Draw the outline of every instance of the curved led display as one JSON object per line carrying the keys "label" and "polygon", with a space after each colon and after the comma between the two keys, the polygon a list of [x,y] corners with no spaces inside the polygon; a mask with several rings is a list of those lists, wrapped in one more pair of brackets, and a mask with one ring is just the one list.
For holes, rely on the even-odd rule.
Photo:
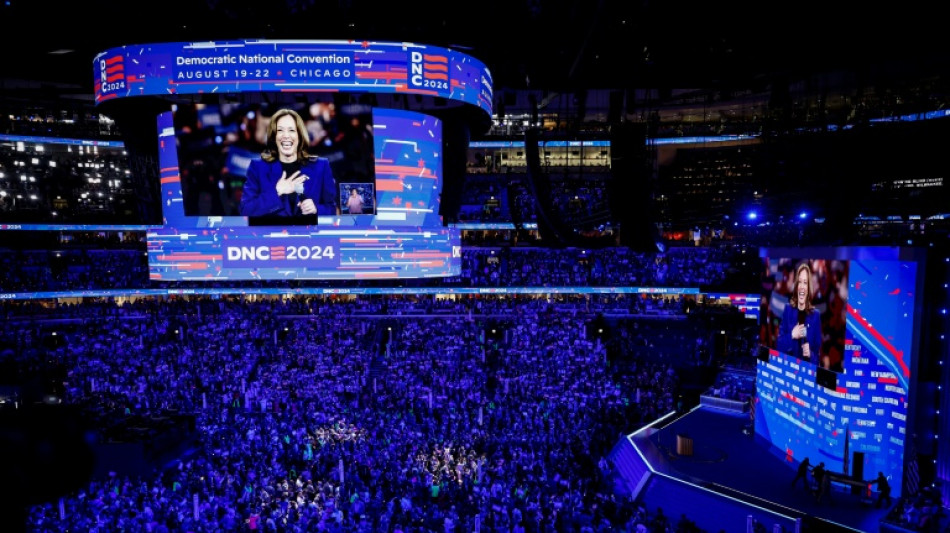
{"label": "curved led display", "polygon": [[302,91],[325,92],[353,92],[418,95],[473,105],[483,110],[490,116],[492,112],[492,75],[482,62],[458,51],[433,46],[399,42],[312,40],[241,40],[217,42],[177,42],[121,46],[101,52],[93,59],[95,98],[97,104],[113,99],[136,96],[165,96],[179,94]]}

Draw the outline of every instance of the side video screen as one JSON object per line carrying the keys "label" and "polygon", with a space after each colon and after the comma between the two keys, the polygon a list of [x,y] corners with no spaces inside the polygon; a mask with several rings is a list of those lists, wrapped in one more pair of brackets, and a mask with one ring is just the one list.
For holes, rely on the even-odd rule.
{"label": "side video screen", "polygon": [[[914,385],[913,366],[918,313],[919,262],[896,257],[888,260],[863,249],[835,251],[841,259],[816,259],[817,255],[763,259],[766,270],[763,304],[762,341],[769,353],[757,360],[755,432],[784,453],[789,461],[799,462],[808,456],[812,465],[824,462],[828,471],[871,479],[880,471],[888,477],[896,495],[900,493],[911,389]],[[808,355],[802,345],[807,343],[819,346]]]}

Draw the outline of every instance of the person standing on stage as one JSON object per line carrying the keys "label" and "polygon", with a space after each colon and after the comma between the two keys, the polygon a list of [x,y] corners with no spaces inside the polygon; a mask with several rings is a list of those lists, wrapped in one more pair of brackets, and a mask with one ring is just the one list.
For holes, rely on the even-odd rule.
{"label": "person standing on stage", "polygon": [[874,508],[880,508],[885,499],[889,507],[891,504],[891,496],[890,494],[891,490],[888,479],[884,476],[883,472],[879,472],[878,477],[870,483],[878,485],[879,495]]}
{"label": "person standing on stage", "polygon": [[826,476],[825,466],[824,462],[820,462],[812,471],[812,475],[816,485],[816,488],[814,492],[816,501],[820,502],[825,492],[825,488],[827,487],[828,483]]}
{"label": "person standing on stage", "polygon": [[798,465],[797,473],[795,477],[792,482],[793,489],[797,484],[798,480],[801,479],[806,489],[809,489],[808,473],[810,466],[810,462],[808,457],[805,457]]}

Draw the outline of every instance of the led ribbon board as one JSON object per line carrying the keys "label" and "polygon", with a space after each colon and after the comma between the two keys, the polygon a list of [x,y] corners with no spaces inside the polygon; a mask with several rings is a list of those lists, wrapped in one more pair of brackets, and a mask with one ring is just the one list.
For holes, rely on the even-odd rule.
{"label": "led ribbon board", "polygon": [[101,52],[94,59],[95,103],[132,96],[159,96],[179,94],[306,91],[419,95],[442,98],[449,102],[473,105],[492,115],[492,75],[482,62],[463,53],[445,48],[409,43],[365,41],[275,40],[243,40],[219,42],[179,42],[121,46]]}

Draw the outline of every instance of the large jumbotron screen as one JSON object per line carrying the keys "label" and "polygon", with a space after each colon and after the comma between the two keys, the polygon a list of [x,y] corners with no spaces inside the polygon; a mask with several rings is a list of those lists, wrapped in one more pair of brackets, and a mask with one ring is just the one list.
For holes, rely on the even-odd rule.
{"label": "large jumbotron screen", "polygon": [[[169,111],[159,113],[157,120],[163,225],[147,232],[151,280],[318,279],[369,279],[442,277],[460,274],[460,230],[443,225],[439,210],[446,146],[442,134],[446,117],[452,117],[454,132],[458,123],[489,124],[492,98],[490,73],[480,61],[454,50],[405,42],[278,40],[248,40],[221,42],[165,43],[126,46],[99,53],[93,63],[96,103],[125,106],[124,100],[145,95],[169,101]],[[312,142],[308,151],[326,160],[333,170],[332,192],[322,188],[319,216],[278,219],[239,209],[248,189],[250,165],[260,159],[267,122],[274,111],[292,107],[305,121]],[[453,141],[449,154],[463,154],[466,147]],[[335,195],[334,207],[322,200]],[[312,191],[294,193],[306,198]]]}
{"label": "large jumbotron screen", "polygon": [[[442,226],[437,212],[441,187],[441,124],[437,118],[414,112],[381,108],[356,109],[353,115],[369,121],[363,131],[373,131],[364,141],[366,153],[352,154],[343,146],[313,152],[332,161],[339,212],[318,217],[315,224],[306,225],[272,220],[258,225],[237,213],[249,162],[261,156],[255,141],[242,145],[228,142],[225,130],[204,135],[175,122],[180,109],[159,116],[164,227],[147,232],[151,278],[157,280],[202,279],[351,279],[446,276],[460,273],[460,255],[457,231]],[[362,213],[348,213],[345,197],[354,189],[364,200]],[[216,124],[222,124],[222,110],[202,106],[200,112]],[[266,122],[266,109],[242,110],[239,115]],[[332,104],[308,103],[300,107],[320,107]]]}
{"label": "large jumbotron screen", "polygon": [[[888,476],[896,495],[901,491],[905,443],[908,436],[909,398],[913,387],[919,310],[920,261],[894,248],[853,248],[824,250],[763,250],[763,289],[761,323],[763,356],[757,362],[757,394],[754,410],[756,435],[763,438],[790,462],[798,462],[808,457],[812,465],[824,462],[828,471],[849,474],[862,471],[863,479],[873,479],[879,471]],[[785,306],[794,306],[797,293],[796,273],[809,280],[802,287],[816,316],[811,328],[821,328],[813,360],[802,358],[799,346],[814,337],[805,336],[784,345],[779,337],[807,320]],[[783,327],[781,320],[792,320]]]}

